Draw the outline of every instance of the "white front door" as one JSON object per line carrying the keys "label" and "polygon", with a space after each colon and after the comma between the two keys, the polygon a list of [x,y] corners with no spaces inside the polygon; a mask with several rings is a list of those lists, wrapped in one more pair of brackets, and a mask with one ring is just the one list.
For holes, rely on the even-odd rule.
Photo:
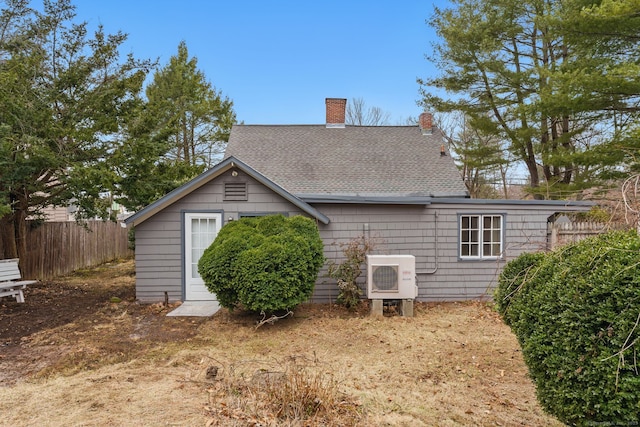
{"label": "white front door", "polygon": [[205,286],[203,281],[198,272],[198,262],[203,253],[215,239],[222,225],[222,213],[185,213],[184,223],[185,241],[185,301],[195,301],[216,300],[216,296],[210,292]]}

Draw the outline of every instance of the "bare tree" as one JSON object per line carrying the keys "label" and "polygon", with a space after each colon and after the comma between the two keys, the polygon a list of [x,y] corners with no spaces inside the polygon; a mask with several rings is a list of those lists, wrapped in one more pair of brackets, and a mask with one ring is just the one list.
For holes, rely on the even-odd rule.
{"label": "bare tree", "polygon": [[354,98],[348,102],[346,112],[346,124],[360,126],[379,126],[388,125],[390,120],[390,114],[378,107],[367,107],[365,101],[361,98]]}
{"label": "bare tree", "polygon": [[401,118],[397,123],[397,125],[402,126],[417,126],[419,123],[419,116],[409,116],[405,118]]}
{"label": "bare tree", "polygon": [[500,186],[503,198],[508,198],[508,186],[507,177],[509,166],[508,152],[504,148],[500,140],[489,134],[483,132],[474,126],[473,120],[459,112],[435,114],[434,120],[441,132],[458,166],[463,179],[472,198],[499,198],[498,186]]}

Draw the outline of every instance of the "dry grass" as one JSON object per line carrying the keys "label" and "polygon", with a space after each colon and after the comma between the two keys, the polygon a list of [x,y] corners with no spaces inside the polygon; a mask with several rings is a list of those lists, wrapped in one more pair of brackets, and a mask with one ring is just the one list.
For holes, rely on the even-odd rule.
{"label": "dry grass", "polygon": [[[44,328],[25,337],[19,347],[0,357],[0,371],[35,360],[19,379],[0,389],[0,425],[13,426],[71,425],[84,426],[172,425],[191,426],[469,426],[558,426],[562,424],[541,412],[514,336],[485,303],[417,304],[413,319],[392,315],[374,319],[363,313],[351,313],[332,305],[305,305],[297,309],[294,316],[256,329],[254,316],[221,311],[209,319],[167,318],[161,306],[139,306],[125,296],[120,304],[109,303],[110,292],[92,314],[52,328]],[[103,279],[85,272],[78,280],[92,284],[122,280],[122,276]]]}
{"label": "dry grass", "polygon": [[332,372],[328,372],[315,361],[292,357],[280,363],[274,363],[273,370],[268,370],[263,367],[251,372],[246,371],[247,365],[225,367],[225,372],[210,388],[210,404],[206,409],[210,416],[209,425],[263,425],[315,425],[356,426],[364,419],[359,403],[353,398],[340,390],[340,384],[334,376]]}

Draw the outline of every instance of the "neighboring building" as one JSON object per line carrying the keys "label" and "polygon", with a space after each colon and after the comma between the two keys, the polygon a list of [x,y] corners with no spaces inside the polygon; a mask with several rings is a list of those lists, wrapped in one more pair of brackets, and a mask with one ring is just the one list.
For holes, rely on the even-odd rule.
{"label": "neighboring building", "polygon": [[75,206],[62,207],[48,206],[43,209],[43,213],[45,217],[45,221],[50,222],[60,222],[75,221]]}
{"label": "neighboring building", "polygon": [[[216,298],[207,291],[197,273],[197,261],[224,224],[242,217],[281,213],[289,216],[301,214],[316,219],[328,259],[338,261],[342,255],[340,244],[362,235],[377,241],[376,254],[410,254],[415,256],[419,301],[465,300],[488,296],[504,263],[523,252],[544,250],[548,247],[547,225],[558,213],[588,210],[592,204],[584,202],[552,201],[490,200],[470,199],[455,164],[445,149],[440,131],[432,126],[431,115],[423,112],[417,126],[349,126],[344,124],[346,99],[327,99],[327,123],[323,125],[234,125],[224,160],[198,177],[128,218],[125,223],[136,226],[136,292],[141,302],[161,302],[167,294],[170,300],[204,300]],[[334,301],[338,291],[336,284],[321,273],[312,300],[316,302]]]}
{"label": "neighboring building", "polygon": [[[75,221],[77,220],[76,215],[78,208],[72,201],[66,207],[54,206],[47,206],[41,211],[44,215],[44,220],[48,222],[60,222]],[[101,199],[110,199],[111,206],[109,208],[109,215],[114,216],[119,221],[129,215],[124,206],[112,200],[111,193],[105,192],[100,194]],[[103,220],[100,218],[96,217],[95,220]]]}

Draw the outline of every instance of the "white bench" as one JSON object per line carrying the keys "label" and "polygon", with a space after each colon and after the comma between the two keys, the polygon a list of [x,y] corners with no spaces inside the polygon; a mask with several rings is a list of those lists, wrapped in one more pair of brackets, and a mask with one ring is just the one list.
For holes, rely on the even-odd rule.
{"label": "white bench", "polygon": [[38,282],[34,280],[21,280],[21,274],[18,265],[18,259],[7,259],[3,260],[0,260],[0,297],[8,296],[12,296],[20,303],[24,303],[24,296],[23,291],[27,286]]}

